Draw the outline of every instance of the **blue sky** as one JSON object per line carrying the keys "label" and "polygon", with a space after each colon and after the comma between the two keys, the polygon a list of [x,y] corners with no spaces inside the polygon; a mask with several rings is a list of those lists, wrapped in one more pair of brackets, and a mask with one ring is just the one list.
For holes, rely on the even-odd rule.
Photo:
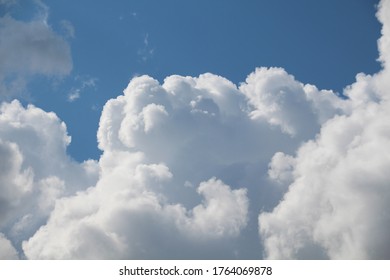
{"label": "blue sky", "polygon": [[0,259],[389,259],[390,215],[388,209],[390,198],[390,158],[386,152],[390,144],[390,39],[390,1],[352,0],[311,1],[307,0],[211,1],[106,1],[0,0]]}
{"label": "blue sky", "polygon": [[[375,16],[375,5],[377,1],[362,0],[336,1],[310,1],[306,0],[290,1],[182,1],[85,1],[45,1],[48,11],[48,23],[57,32],[63,35],[70,44],[73,66],[72,72],[61,80],[39,79],[32,82],[28,89],[32,97],[32,102],[46,110],[55,112],[66,122],[72,141],[68,151],[76,160],[97,159],[100,153],[96,146],[96,132],[102,107],[107,100],[120,94],[133,76],[147,74],[161,81],[171,74],[196,76],[208,72],[223,76],[237,84],[243,82],[248,74],[257,67],[282,67],[302,82],[313,84],[322,89],[331,89],[339,93],[347,85],[354,81],[357,72],[374,73],[379,69],[376,41],[380,35],[380,25]],[[33,17],[37,8],[29,0],[11,9],[11,15],[23,19]],[[67,102],[69,93],[80,88],[80,98],[72,102]],[[86,86],[81,89],[83,82],[92,79],[95,86]],[[64,21],[72,29],[73,35],[64,25]]]}

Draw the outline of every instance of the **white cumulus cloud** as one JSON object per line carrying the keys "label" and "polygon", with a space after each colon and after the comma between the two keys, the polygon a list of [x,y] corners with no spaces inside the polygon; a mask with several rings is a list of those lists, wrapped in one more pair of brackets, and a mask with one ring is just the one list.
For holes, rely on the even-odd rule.
{"label": "white cumulus cloud", "polygon": [[16,245],[29,236],[45,221],[54,207],[56,199],[64,195],[70,195],[95,183],[98,175],[98,167],[94,161],[87,161],[80,164],[73,161],[66,153],[66,147],[70,142],[70,138],[67,134],[65,124],[53,113],[48,113],[32,105],[25,108],[16,100],[10,103],[1,103],[0,108],[0,195],[0,232]]}
{"label": "white cumulus cloud", "polygon": [[342,100],[337,97],[333,92],[324,90],[320,92],[315,86],[309,85],[305,85],[297,81],[282,68],[263,68],[258,69],[247,77],[246,82],[241,85],[240,89],[247,97],[251,108],[250,115],[252,119],[258,119],[263,120],[272,125],[278,126],[283,132],[293,136],[298,134],[308,136],[312,136],[318,129],[319,125],[337,113],[342,112],[345,106]]}
{"label": "white cumulus cloud", "polygon": [[[314,87],[297,82],[282,69],[258,68],[239,88],[225,78],[208,73],[195,77],[170,76],[165,79],[163,84],[148,76],[134,77],[122,95],[108,101],[103,110],[97,135],[100,149],[104,152],[98,163],[100,172],[99,180],[95,185],[72,196],[60,197],[64,184],[60,184],[48,194],[57,199],[49,220],[30,239],[23,242],[24,253],[29,258],[59,259],[78,258],[206,258],[212,256],[219,258],[235,258],[259,255],[261,246],[257,233],[257,220],[253,214],[265,207],[274,206],[285,189],[272,190],[266,177],[268,163],[276,151],[293,152],[303,140],[314,136],[326,116],[333,117],[341,107],[338,98],[331,92],[321,92]],[[275,128],[271,115],[266,117],[266,122],[253,117],[253,110],[260,110],[260,104],[250,102],[252,98],[261,100],[263,92],[257,85],[267,84],[271,89],[286,82],[283,97],[268,100],[277,107],[283,105],[290,109],[291,116],[301,114],[302,109],[292,107],[298,101],[313,119],[308,130],[295,128],[293,135],[284,129]],[[302,118],[289,116],[278,124],[286,121],[290,127],[299,128]],[[315,106],[327,105],[320,115],[316,115]],[[264,204],[257,205],[257,200],[249,198],[261,196]],[[246,252],[245,246],[250,246],[252,251]],[[274,165],[280,165],[274,156]],[[315,90],[320,97],[313,97]],[[310,87],[309,94],[304,90]],[[276,114],[282,116],[283,110]]]}
{"label": "white cumulus cloud", "polygon": [[383,24],[382,37],[379,41],[380,58],[385,68],[380,72],[372,76],[359,74],[355,83],[345,89],[345,93],[348,97],[349,109],[346,113],[335,117],[325,122],[316,138],[305,143],[297,152],[295,157],[276,155],[271,165],[270,174],[273,179],[292,178],[292,182],[283,199],[273,211],[259,215],[260,234],[264,242],[266,258],[321,258],[344,259],[390,259],[390,215],[387,210],[390,197],[390,176],[388,171],[390,167],[390,156],[388,152],[390,145],[390,108],[389,97],[390,83],[388,77],[389,48],[387,48],[389,37],[388,30],[390,22],[389,1],[382,1],[378,15]]}
{"label": "white cumulus cloud", "polygon": [[96,186],[74,196],[63,198],[57,201],[55,208],[47,224],[39,229],[33,237],[22,245],[27,258],[38,259],[67,259],[74,258],[78,259],[135,258],[169,258],[180,257],[181,253],[178,247],[182,246],[190,250],[181,256],[189,258],[193,253],[191,248],[197,243],[202,244],[205,240],[238,235],[241,229],[245,226],[248,208],[245,189],[232,190],[221,182],[213,179],[201,184],[198,189],[199,193],[205,197],[204,202],[190,210],[179,204],[168,203],[159,190],[165,183],[169,183],[172,175],[167,167],[162,164],[142,164],[143,155],[126,152],[104,154],[101,160],[102,170],[102,175]]}

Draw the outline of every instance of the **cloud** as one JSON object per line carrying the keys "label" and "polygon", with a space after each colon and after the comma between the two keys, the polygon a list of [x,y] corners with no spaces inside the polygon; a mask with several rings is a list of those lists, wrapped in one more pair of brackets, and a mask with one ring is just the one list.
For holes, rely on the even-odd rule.
{"label": "cloud", "polygon": [[67,20],[62,20],[60,23],[63,30],[66,36],[66,37],[71,38],[75,38],[75,29],[71,22]]}
{"label": "cloud", "polygon": [[[243,259],[264,257],[271,258],[388,258],[390,218],[387,209],[390,194],[388,190],[390,159],[386,152],[390,142],[389,112],[388,51],[387,44],[388,2],[381,2],[378,16],[384,25],[379,45],[381,62],[385,69],[373,76],[358,74],[355,83],[345,88],[346,99],[339,98],[334,92],[303,84],[281,68],[256,68],[239,87],[222,77],[208,73],[196,77],[168,76],[162,83],[148,76],[134,77],[121,95],[108,101],[103,108],[97,133],[98,146],[102,153],[100,159],[78,163],[69,158],[66,149],[71,140],[64,123],[52,112],[46,112],[32,105],[25,107],[18,101],[4,102],[0,108],[0,155],[2,159],[0,173],[0,246],[5,258],[52,259]],[[85,87],[95,84],[86,82]]]}
{"label": "cloud", "polygon": [[0,0],[0,5],[3,5],[7,7],[14,5],[17,3],[17,0]]}
{"label": "cloud", "polygon": [[75,82],[79,85],[76,87],[72,88],[68,94],[68,100],[69,102],[73,102],[80,98],[83,92],[89,89],[96,89],[97,79],[98,78],[75,76]]}
{"label": "cloud", "polygon": [[16,145],[12,143],[1,141],[0,144],[0,154],[2,159],[0,175],[1,185],[1,194],[0,198],[2,211],[1,210],[0,223],[7,221],[7,217],[10,213],[10,210],[19,205],[21,198],[31,191],[32,185],[32,175],[31,170],[27,169],[21,170],[22,156]]}
{"label": "cloud", "polygon": [[325,122],[316,138],[301,146],[294,157],[280,154],[275,155],[271,165],[270,174],[272,179],[288,178],[291,183],[283,199],[273,211],[259,215],[260,233],[265,245],[266,257],[278,259],[283,258],[321,258],[344,259],[390,259],[390,243],[388,237],[390,233],[390,216],[387,210],[390,197],[389,180],[390,157],[386,151],[390,145],[390,126],[388,121],[390,117],[388,66],[388,47],[389,9],[390,5],[388,1],[381,1],[378,15],[383,24],[382,37],[379,41],[380,59],[385,68],[380,72],[372,76],[359,74],[355,83],[345,89],[348,100],[350,111]]}
{"label": "cloud", "polygon": [[72,68],[72,62],[69,45],[65,40],[54,32],[46,22],[47,12],[47,7],[37,0],[35,3],[40,7],[41,16],[30,21],[22,21],[14,19],[10,15],[6,15],[0,18],[0,36],[8,39],[0,41],[0,59],[2,62],[0,66],[0,96],[1,100],[12,100],[15,96],[19,96],[24,93],[28,81],[35,75],[58,76],[63,76],[69,74]]}
{"label": "cloud", "polygon": [[[145,62],[149,60],[153,57],[155,50],[156,49],[150,46],[149,38],[149,34],[147,32],[144,36],[143,42],[143,46],[142,47],[138,49],[138,55],[143,62]],[[133,14],[133,17],[136,17],[136,14]]]}
{"label": "cloud", "polygon": [[250,116],[253,119],[263,120],[272,125],[279,127],[283,132],[293,136],[298,134],[302,135],[311,136],[317,132],[319,125],[331,117],[338,113],[342,113],[346,108],[345,102],[336,96],[333,92],[324,90],[319,91],[314,85],[305,85],[297,81],[282,68],[262,68],[257,68],[255,72],[250,74],[247,78],[245,83],[240,86],[240,90],[245,94],[251,107]]}
{"label": "cloud", "polygon": [[382,27],[381,33],[382,35],[378,42],[379,52],[379,59],[382,63],[384,69],[389,69],[388,63],[389,65],[390,61],[390,21],[390,7],[388,3],[386,1],[382,0],[378,5],[378,9],[377,16],[379,20],[383,24]]}
{"label": "cloud", "polygon": [[[232,190],[221,182],[213,179],[203,183],[199,188],[199,192],[205,196],[205,202],[195,207],[192,211],[188,211],[181,204],[166,204],[155,192],[145,187],[151,184],[160,184],[172,176],[164,165],[145,165],[141,164],[132,169],[134,173],[113,170],[102,179],[95,188],[71,198],[62,199],[58,201],[47,225],[41,228],[29,241],[24,243],[23,247],[27,257],[35,259],[63,259],[74,258],[78,259],[141,258],[175,258],[182,257],[187,258],[193,256],[192,247],[204,243],[204,238],[213,239],[223,236],[236,236],[246,222],[247,201],[243,190]],[[128,154],[130,162],[134,160],[133,155]],[[58,243],[58,238],[62,240],[61,244]],[[218,205],[226,208],[218,209]],[[213,213],[216,209],[220,213]],[[109,178],[115,181],[108,182]],[[187,251],[184,255],[183,250]]]}
{"label": "cloud", "polygon": [[[211,74],[205,74],[195,77],[169,76],[162,84],[148,76],[134,77],[122,95],[108,101],[103,109],[97,134],[99,147],[104,152],[99,161],[99,180],[95,185],[74,195],[58,198],[48,221],[29,239],[23,242],[23,249],[26,256],[33,259],[104,258],[210,258],[236,258],[255,257],[262,250],[257,234],[257,220],[254,214],[264,207],[273,207],[285,190],[272,190],[266,177],[268,163],[276,151],[294,152],[305,139],[313,137],[327,117],[331,118],[338,112],[348,107],[331,92],[318,90],[313,86],[301,84],[281,68],[258,68],[239,88],[223,77]],[[252,100],[262,100],[265,86],[282,95],[266,101],[276,108],[300,103],[301,107],[289,109],[288,119],[282,115],[283,109],[275,114],[281,117],[277,124],[272,121],[275,111],[258,119],[254,114],[262,105]],[[294,160],[285,167],[279,162],[288,156],[282,156],[279,160],[274,156],[271,166],[280,167],[278,172],[289,173]],[[307,130],[301,127],[301,110],[315,119]],[[293,135],[281,127],[284,122],[295,129]],[[263,196],[262,204],[256,205],[257,201],[249,198]],[[251,248],[249,252],[244,251],[249,243]],[[281,94],[278,87],[285,89]],[[59,246],[58,237],[63,241]]]}
{"label": "cloud", "polygon": [[205,196],[205,203],[197,206],[193,210],[193,225],[191,225],[191,234],[200,230],[202,234],[216,236],[233,235],[231,236],[239,235],[241,228],[245,227],[247,222],[248,200],[245,189],[240,189],[232,191],[229,186],[225,185],[222,181],[213,178],[205,182],[201,183],[198,189],[198,193]]}
{"label": "cloud", "polygon": [[292,182],[293,178],[293,169],[295,164],[295,160],[292,156],[288,155],[285,154],[281,152],[277,152],[272,158],[272,159],[269,165],[269,169],[268,174],[270,178],[276,182],[280,183],[282,185],[288,185]]}
{"label": "cloud", "polygon": [[[294,151],[308,134],[302,135],[299,130],[293,137],[267,123],[251,118],[251,107],[245,94],[235,85],[223,77],[211,74],[204,74],[196,77],[169,76],[162,84],[148,76],[134,77],[122,95],[108,101],[104,107],[99,124],[98,137],[99,147],[103,152],[99,162],[99,178],[96,184],[73,195],[63,195],[67,183],[52,179],[46,180],[57,186],[47,195],[55,198],[55,204],[48,220],[33,236],[23,242],[23,251],[28,258],[178,258],[241,258],[257,256],[261,248],[256,232],[257,222],[254,216],[260,209],[258,205],[251,205],[250,197],[264,196],[262,207],[274,205],[282,191],[273,192],[267,185],[266,175],[268,163],[275,151]],[[256,79],[249,79],[241,87],[251,88],[258,79],[282,79],[272,68],[256,70]],[[308,108],[314,104],[301,90]],[[252,242],[250,252],[244,249]],[[102,244],[100,249],[95,249],[97,244]],[[63,243],[58,244],[59,237]]]}
{"label": "cloud", "polygon": [[54,113],[48,113],[32,105],[25,108],[17,100],[10,103],[2,103],[0,107],[0,155],[1,159],[0,178],[0,232],[10,240],[17,247],[26,238],[30,236],[47,218],[54,207],[56,199],[66,195],[73,195],[76,191],[83,190],[97,181],[98,167],[94,161],[87,161],[81,164],[73,161],[66,153],[66,148],[70,142],[70,138],[67,134],[65,124],[59,120]]}
{"label": "cloud", "polygon": [[0,249],[1,247],[0,254],[0,260],[11,260],[18,259],[18,255],[16,250],[12,245],[10,241],[4,237],[4,235],[0,233]]}
{"label": "cloud", "polygon": [[[145,76],[134,78],[121,96],[107,102],[102,113],[98,134],[99,146],[103,153],[99,161],[100,177],[95,186],[72,197],[58,199],[48,222],[27,241],[22,244],[27,258],[197,258],[234,256],[233,250],[226,250],[241,238],[240,234],[248,224],[249,201],[245,186],[238,185],[240,177],[230,180],[227,175],[233,164],[252,165],[251,161],[260,160],[235,138],[250,133],[259,133],[268,128],[255,125],[234,100],[246,100],[232,83],[218,76],[207,74],[197,78],[174,76],[168,77],[162,86],[152,78]],[[86,250],[100,242],[106,243],[101,250]],[[63,247],[58,249],[58,235],[63,241]],[[243,148],[240,152],[233,148],[236,144]],[[198,188],[184,187],[189,182]],[[237,127],[236,122],[242,122],[243,127]],[[252,146],[258,141],[248,140]],[[265,156],[261,161],[267,161]]]}
{"label": "cloud", "polygon": [[[24,239],[19,239],[25,256],[32,259],[181,258],[252,258],[259,255],[262,249],[258,238],[256,213],[261,209],[274,207],[285,190],[281,188],[277,190],[272,189],[266,176],[268,163],[276,152],[291,153],[307,138],[312,138],[323,122],[344,108],[341,101],[332,97],[332,92],[318,91],[314,86],[302,85],[280,68],[259,68],[239,88],[225,78],[210,73],[195,77],[169,76],[162,84],[148,76],[134,77],[122,95],[108,101],[103,109],[97,134],[99,146],[103,153],[99,161],[80,164],[69,162],[65,150],[70,141],[65,126],[51,113],[46,113],[32,106],[25,109],[17,102],[3,104],[5,115],[14,114],[13,119],[20,119],[30,125],[13,125],[4,135],[10,135],[20,127],[33,127],[46,137],[45,145],[54,145],[44,154],[31,154],[33,141],[18,144],[20,152],[35,178],[44,170],[45,174],[32,188],[40,192],[34,202],[50,217],[34,223],[26,213],[13,220],[11,233],[15,234],[36,225]],[[278,124],[272,123],[273,113],[260,118],[252,117],[261,105],[250,100],[261,100],[263,92],[257,85],[273,83],[284,86],[286,94],[292,97],[281,97],[267,101],[278,107],[299,102],[315,119],[308,130],[296,129],[293,135],[279,126],[286,120],[291,127],[299,128],[300,118],[281,119]],[[288,174],[293,164],[293,159],[285,168],[275,156],[271,165]],[[88,171],[88,166],[95,170],[82,181],[73,174]],[[45,159],[50,157],[55,163],[68,162],[67,168],[52,163],[47,168]],[[12,142],[27,138],[15,136],[4,140]],[[326,105],[316,116],[315,107]],[[290,108],[291,116],[300,114]],[[100,174],[96,182],[96,169]],[[35,125],[45,123],[44,128]],[[40,140],[33,145],[39,147]]]}

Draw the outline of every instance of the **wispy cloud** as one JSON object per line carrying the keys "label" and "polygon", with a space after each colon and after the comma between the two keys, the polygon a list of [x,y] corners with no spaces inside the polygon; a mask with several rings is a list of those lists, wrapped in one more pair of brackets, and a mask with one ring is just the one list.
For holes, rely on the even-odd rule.
{"label": "wispy cloud", "polygon": [[143,62],[145,62],[149,60],[153,57],[155,50],[150,44],[149,39],[149,35],[150,34],[146,33],[143,39],[143,45],[138,51],[138,55]]}
{"label": "wispy cloud", "polygon": [[66,20],[62,20],[60,23],[65,33],[65,36],[69,38],[75,38],[75,29],[71,22]]}
{"label": "wispy cloud", "polygon": [[94,89],[96,89],[97,83],[97,78],[76,76],[75,81],[75,82],[79,84],[77,87],[71,89],[67,96],[69,102],[73,102],[80,98],[83,92],[87,90]]}

